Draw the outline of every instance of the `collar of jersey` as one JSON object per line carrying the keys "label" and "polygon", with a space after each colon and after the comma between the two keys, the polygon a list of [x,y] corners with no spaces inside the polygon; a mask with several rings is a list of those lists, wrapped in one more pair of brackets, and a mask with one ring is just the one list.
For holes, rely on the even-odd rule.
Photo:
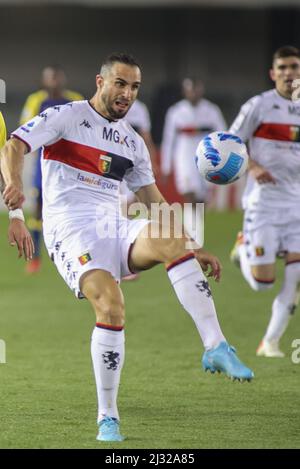
{"label": "collar of jersey", "polygon": [[90,102],[89,100],[87,101],[92,110],[99,116],[103,119],[109,122],[109,123],[118,122],[118,120],[116,120],[110,119],[104,116],[94,108],[94,107]]}
{"label": "collar of jersey", "polygon": [[292,99],[287,98],[280,94],[278,90],[275,88],[275,91],[277,95],[278,96],[282,99],[286,101],[292,101]]}

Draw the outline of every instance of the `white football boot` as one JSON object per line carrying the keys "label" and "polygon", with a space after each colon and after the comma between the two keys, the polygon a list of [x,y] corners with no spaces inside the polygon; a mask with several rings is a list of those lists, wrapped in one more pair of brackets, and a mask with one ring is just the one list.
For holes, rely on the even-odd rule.
{"label": "white football boot", "polygon": [[263,339],[259,345],[256,351],[256,355],[262,357],[274,357],[281,358],[285,356],[285,354],[279,349],[279,345],[278,341],[267,341]]}

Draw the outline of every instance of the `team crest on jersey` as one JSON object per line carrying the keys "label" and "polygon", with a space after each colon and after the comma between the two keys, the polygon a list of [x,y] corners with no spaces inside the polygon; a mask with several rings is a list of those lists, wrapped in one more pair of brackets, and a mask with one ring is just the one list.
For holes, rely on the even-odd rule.
{"label": "team crest on jersey", "polygon": [[298,126],[290,126],[290,139],[293,141],[300,141],[300,127]]}
{"label": "team crest on jersey", "polygon": [[104,154],[101,154],[99,158],[98,167],[101,174],[105,174],[109,173],[111,165],[112,157]]}
{"label": "team crest on jersey", "polygon": [[264,247],[255,247],[255,253],[257,257],[262,257],[265,253]]}
{"label": "team crest on jersey", "polygon": [[87,263],[92,260],[91,256],[89,252],[88,252],[86,253],[85,253],[79,257],[78,258],[79,261],[81,265],[85,265]]}

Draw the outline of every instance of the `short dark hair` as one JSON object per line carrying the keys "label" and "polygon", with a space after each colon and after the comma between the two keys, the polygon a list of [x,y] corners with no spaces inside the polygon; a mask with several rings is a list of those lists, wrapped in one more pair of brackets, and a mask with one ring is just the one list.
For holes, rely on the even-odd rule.
{"label": "short dark hair", "polygon": [[116,63],[122,63],[131,66],[135,66],[139,68],[141,71],[141,67],[134,57],[132,55],[125,53],[113,53],[108,56],[103,62],[101,66],[100,73],[101,74],[105,72],[105,70],[110,68]]}
{"label": "short dark hair", "polygon": [[296,57],[300,59],[300,50],[294,46],[286,45],[287,46],[283,46],[277,49],[273,55],[273,63],[272,61],[273,65],[275,61],[276,60],[280,58],[292,57]]}

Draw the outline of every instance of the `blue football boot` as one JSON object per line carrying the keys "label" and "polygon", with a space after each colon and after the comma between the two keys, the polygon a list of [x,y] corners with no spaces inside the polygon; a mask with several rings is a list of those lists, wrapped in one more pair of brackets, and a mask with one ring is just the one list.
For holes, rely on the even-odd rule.
{"label": "blue football boot", "polygon": [[108,417],[104,417],[99,423],[99,432],[96,438],[99,441],[108,441],[106,442],[123,441],[124,437],[120,434],[119,427],[119,422],[116,418]]}
{"label": "blue football boot", "polygon": [[231,346],[226,342],[221,342],[218,346],[213,349],[204,352],[202,359],[202,365],[205,371],[210,371],[211,373],[220,372],[224,373],[233,380],[246,381],[251,381],[254,376],[254,373],[240,361],[236,354],[235,348]]}

